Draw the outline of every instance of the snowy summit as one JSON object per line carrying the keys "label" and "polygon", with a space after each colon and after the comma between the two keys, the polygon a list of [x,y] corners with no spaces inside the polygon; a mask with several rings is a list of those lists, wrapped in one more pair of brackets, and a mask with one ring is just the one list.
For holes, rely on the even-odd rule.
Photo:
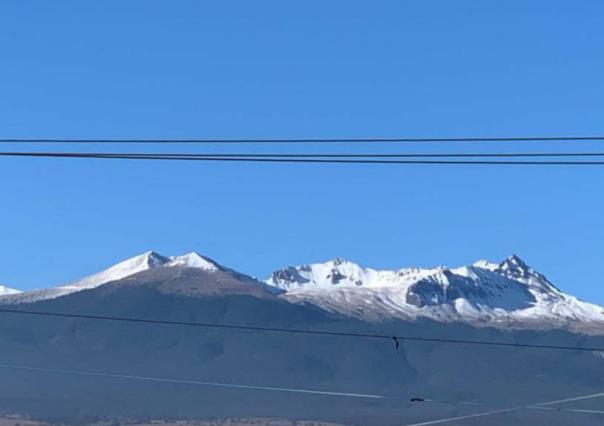
{"label": "snowy summit", "polygon": [[163,256],[151,250],[142,254],[120,262],[104,270],[74,282],[47,289],[43,289],[26,292],[7,293],[8,297],[3,300],[13,303],[28,303],[60,297],[80,291],[95,288],[107,283],[123,279],[141,272],[157,268],[179,267],[200,269],[211,272],[225,269],[212,260],[195,252],[191,252],[180,256]]}
{"label": "snowy summit", "polygon": [[604,326],[604,308],[581,301],[557,289],[546,277],[529,266],[515,254],[499,263],[480,260],[469,266],[454,268],[439,267],[427,269],[419,268],[405,268],[397,270],[377,270],[366,268],[342,259],[335,259],[328,262],[284,268],[275,272],[266,280],[267,284],[285,290],[285,299],[297,303],[312,303],[330,311],[374,321],[394,318],[410,320],[420,318],[427,318],[439,321],[460,321],[477,325],[508,326],[561,326],[575,328],[589,328]]}

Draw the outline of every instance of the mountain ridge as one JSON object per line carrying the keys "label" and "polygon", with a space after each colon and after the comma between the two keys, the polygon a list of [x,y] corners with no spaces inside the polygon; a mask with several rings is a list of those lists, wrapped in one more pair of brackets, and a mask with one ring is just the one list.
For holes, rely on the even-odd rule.
{"label": "mountain ridge", "polygon": [[481,326],[516,327],[526,326],[535,328],[558,327],[601,333],[604,325],[604,308],[581,300],[562,292],[543,275],[529,266],[516,255],[512,255],[497,264],[482,260],[471,265],[455,268],[440,266],[433,268],[404,268],[396,270],[377,270],[366,268],[342,259],[336,259],[323,263],[296,266],[278,270],[267,279],[267,283],[286,290],[284,297],[295,303],[312,303],[329,311],[373,321],[380,321],[391,318],[410,320],[425,318],[446,322],[459,321]]}
{"label": "mountain ridge", "polygon": [[[191,294],[213,296],[232,291],[245,292],[246,288],[259,298],[266,291],[292,303],[308,303],[334,313],[370,321],[382,321],[391,319],[414,320],[422,318],[444,322],[460,322],[478,326],[545,328],[565,328],[592,333],[601,331],[604,324],[604,308],[578,299],[561,291],[543,275],[514,254],[498,263],[480,260],[468,266],[452,268],[441,266],[430,268],[403,268],[395,270],[378,270],[364,267],[343,258],[336,258],[326,262],[286,267],[276,271],[263,281],[226,267],[194,251],[178,256],[164,256],[152,250],[120,262],[106,269],[73,282],[50,288],[19,293],[0,294],[0,303],[9,304],[31,303],[60,297],[116,282],[120,284],[155,280],[159,274],[164,276],[163,290],[171,285],[183,292],[182,282],[161,271],[192,270],[188,284]],[[206,287],[196,285],[198,281],[206,282]]]}

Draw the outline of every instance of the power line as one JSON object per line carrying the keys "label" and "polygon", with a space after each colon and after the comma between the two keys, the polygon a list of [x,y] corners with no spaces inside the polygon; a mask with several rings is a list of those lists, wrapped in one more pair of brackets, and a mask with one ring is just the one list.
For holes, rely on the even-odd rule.
{"label": "power line", "polygon": [[[604,410],[572,408],[560,408],[561,403],[558,401],[566,402],[579,401],[603,397],[604,393],[596,393],[598,394],[593,394],[559,400],[550,401],[532,404],[521,407],[528,410],[554,411],[570,412],[592,414],[604,414]],[[415,401],[419,404],[424,403],[445,404],[443,405],[483,407],[492,409],[507,408],[483,402],[473,401],[440,400],[427,398],[420,401]]]}
{"label": "power line", "polygon": [[570,136],[557,135],[553,136],[483,137],[379,137],[353,138],[136,138],[132,139],[116,138],[6,138],[0,139],[0,143],[45,143],[54,144],[58,143],[73,144],[90,144],[94,143],[117,144],[272,144],[317,143],[325,144],[332,143],[415,143],[434,142],[438,143],[461,142],[533,142],[556,141],[564,142],[581,141],[604,141],[604,136],[597,135],[579,136],[568,135]]}
{"label": "power line", "polygon": [[[424,426],[431,425],[454,422],[454,421],[500,414],[518,411],[525,409],[529,410],[546,411],[555,411],[575,413],[598,414],[604,414],[603,410],[597,410],[574,408],[566,408],[552,407],[563,403],[588,400],[591,399],[604,397],[604,392],[597,393],[562,399],[548,401],[497,409],[493,408],[489,411],[482,412],[459,416],[438,419],[416,423],[407,424],[404,426]],[[426,399],[422,402],[429,402],[444,403],[458,405],[468,405],[468,403],[447,401],[439,401]],[[473,403],[470,405],[483,405],[488,408],[488,404]]]}
{"label": "power line", "polygon": [[132,155],[115,153],[94,154],[80,153],[72,153],[2,152],[0,157],[25,157],[94,159],[117,160],[192,161],[217,162],[246,162],[269,163],[303,163],[326,164],[364,164],[419,165],[487,165],[494,166],[501,165],[506,166],[510,165],[517,166],[603,166],[604,161],[581,161],[577,160],[547,161],[505,161],[483,160],[402,160],[358,159],[306,158],[276,158],[254,157],[214,157],[210,155],[188,156],[170,155],[136,154]]}
{"label": "power line", "polygon": [[565,412],[575,413],[594,414],[604,414],[604,410],[589,409],[571,408],[564,408],[548,407],[532,406],[528,406],[527,409],[534,410],[548,411]]}
{"label": "power line", "polygon": [[483,340],[476,340],[422,337],[405,335],[393,335],[331,331],[287,328],[253,326],[249,325],[166,320],[144,318],[122,317],[57,312],[21,310],[0,308],[0,313],[50,317],[73,318],[106,321],[113,321],[159,325],[184,326],[251,331],[282,333],[310,335],[376,339],[385,339],[392,342],[393,337],[403,341],[442,343],[520,348],[585,351],[594,352],[604,352],[604,347],[567,346],[563,345],[544,345],[524,343],[487,341]]}
{"label": "power line", "polygon": [[519,411],[525,407],[520,406],[516,406],[518,407],[513,407],[494,410],[476,413],[469,414],[426,421],[415,423],[409,423],[402,426],[425,426],[438,424],[449,423],[457,421],[490,416],[500,414],[515,412]]}
{"label": "power line", "polygon": [[534,404],[536,406],[541,406],[543,407],[557,405],[572,402],[583,401],[596,398],[600,398],[604,397],[604,392],[599,392],[597,393],[589,394],[575,397],[571,397],[562,399],[555,400]]}
{"label": "power line", "polygon": [[369,158],[485,158],[512,158],[585,157],[604,157],[604,152],[540,152],[520,153],[516,152],[508,153],[362,153],[358,154],[342,153],[140,153],[82,152],[12,152],[0,152],[0,155],[9,156],[57,156],[76,157],[80,156],[110,158],[116,157],[153,158],[247,158]]}

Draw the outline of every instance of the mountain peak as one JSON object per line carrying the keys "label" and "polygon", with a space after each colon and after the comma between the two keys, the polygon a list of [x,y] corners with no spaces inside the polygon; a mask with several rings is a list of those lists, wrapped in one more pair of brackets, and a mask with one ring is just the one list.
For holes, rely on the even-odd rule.
{"label": "mountain peak", "polygon": [[104,270],[61,287],[67,289],[86,289],[93,288],[108,282],[118,280],[134,274],[140,272],[162,266],[169,262],[169,258],[161,255],[153,251],[148,251],[120,262]]}
{"label": "mountain peak", "polygon": [[362,284],[368,271],[355,263],[343,258],[335,258],[322,263],[309,264],[298,266],[292,266],[275,271],[267,281],[267,284],[277,287],[283,290],[291,290],[308,286],[319,288],[328,288],[336,286],[354,285],[358,286]]}
{"label": "mountain peak", "polygon": [[504,262],[509,262],[516,265],[520,265],[527,266],[526,262],[517,255],[518,254],[513,253],[504,260]]}
{"label": "mountain peak", "polygon": [[509,276],[517,278],[528,278],[532,275],[536,275],[535,271],[528,265],[518,256],[516,254],[512,254],[507,258],[499,264],[497,270]]}
{"label": "mountain peak", "polygon": [[59,297],[83,290],[93,289],[107,283],[124,279],[143,272],[160,268],[179,267],[198,269],[213,272],[228,270],[211,259],[194,252],[187,253],[180,256],[164,256],[151,250],[122,261],[106,269],[73,282],[56,287],[31,291],[22,293],[12,290],[12,293],[3,293],[0,288],[0,296],[12,295],[13,303],[20,303],[25,300],[27,303]]}
{"label": "mountain peak", "polygon": [[174,256],[170,258],[170,261],[167,266],[178,266],[192,268],[201,269],[209,271],[216,271],[222,268],[213,260],[198,253],[194,251],[185,254],[181,256]]}

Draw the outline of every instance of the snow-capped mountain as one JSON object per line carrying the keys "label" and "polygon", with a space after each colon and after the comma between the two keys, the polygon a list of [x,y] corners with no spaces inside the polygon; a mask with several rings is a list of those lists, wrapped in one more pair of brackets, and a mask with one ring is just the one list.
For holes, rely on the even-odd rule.
{"label": "snow-capped mountain", "polygon": [[535,326],[563,326],[571,328],[592,328],[604,326],[604,308],[577,299],[560,291],[544,276],[530,267],[518,257],[514,255],[497,264],[481,260],[470,266],[455,268],[438,267],[429,269],[413,268],[381,271],[363,267],[342,259],[336,259],[323,263],[290,267],[274,272],[266,283],[286,291],[283,297],[292,302],[298,303],[305,302],[314,304],[330,311],[374,321],[394,318],[403,319],[427,318],[440,321],[461,321],[476,325]]}
{"label": "snow-capped mountain", "polygon": [[[83,290],[92,289],[107,283],[123,279],[139,273],[157,268],[164,268],[177,267],[198,269],[210,272],[224,270],[228,270],[214,261],[195,252],[188,253],[181,256],[164,256],[152,251],[149,251],[116,264],[104,270],[74,282],[47,289],[42,289],[25,292],[7,293],[0,300],[5,303],[30,303],[60,297]],[[0,296],[3,296],[1,290]]]}
{"label": "snow-capped mountain", "polygon": [[200,269],[208,271],[216,271],[222,268],[216,262],[195,252],[188,253],[181,256],[173,256],[167,257],[152,251],[150,251],[121,262],[107,269],[89,276],[70,284],[64,285],[59,288],[70,292],[93,288],[106,283],[122,279],[140,272],[160,267],[183,267]]}
{"label": "snow-capped mountain", "polygon": [[[150,252],[125,261],[96,274],[58,288],[0,298],[0,303],[23,303],[5,308],[0,316],[2,363],[9,366],[45,366],[60,370],[127,372],[130,376],[197,377],[212,381],[339,390],[397,396],[397,400],[354,401],[355,415],[375,410],[378,414],[362,424],[418,423],[419,415],[414,404],[404,402],[416,395],[452,400],[480,401],[487,405],[521,406],[530,400],[592,394],[604,386],[601,351],[515,350],[400,339],[399,346],[389,339],[359,339],[233,329],[238,326],[404,336],[603,348],[604,338],[592,324],[602,324],[600,308],[579,301],[558,291],[547,279],[514,256],[498,264],[481,261],[466,267],[378,271],[341,260],[280,270],[264,284],[196,254],[169,257]],[[351,411],[350,398],[309,398],[306,402],[281,392],[256,392],[251,398],[240,397],[231,389],[205,391],[190,387],[129,385],[99,379],[90,387],[90,377],[77,375],[61,381],[56,374],[36,374],[2,367],[0,385],[0,412],[9,412],[16,405],[47,416],[135,418],[143,405],[145,418],[161,418],[179,412],[198,418],[248,415],[304,416],[310,410],[334,418],[346,418]],[[9,314],[6,309],[152,319],[173,323],[194,322],[224,327],[191,327],[159,325]],[[444,404],[425,406],[426,418],[453,417],[459,407],[438,408]],[[552,424],[506,418],[499,424]],[[405,320],[428,317],[439,321]],[[542,333],[542,327],[557,329],[553,332]],[[43,395],[70,396],[49,399]]]}
{"label": "snow-capped mountain", "polygon": [[[310,303],[328,311],[372,321],[395,319],[411,320],[424,318],[445,322],[462,322],[474,325],[533,327],[556,327],[593,331],[599,329],[604,335],[604,308],[582,301],[559,290],[545,277],[514,255],[497,264],[481,260],[469,266],[450,268],[441,266],[433,268],[405,268],[397,270],[377,270],[363,267],[343,259],[335,259],[328,262],[284,268],[273,273],[264,283],[220,265],[211,259],[194,252],[179,256],[166,256],[150,251],[123,261],[102,271],[74,282],[47,289],[21,292],[0,287],[0,303],[16,304],[28,303],[57,298],[110,283],[125,284],[134,280],[141,283],[167,279],[162,291],[187,293],[185,287],[195,289],[191,294],[218,295],[235,289],[255,295],[274,294],[291,303]],[[191,272],[183,275],[185,269]]]}
{"label": "snow-capped mountain", "polygon": [[20,293],[20,291],[18,290],[6,287],[7,286],[0,285],[0,296],[11,295]]}

